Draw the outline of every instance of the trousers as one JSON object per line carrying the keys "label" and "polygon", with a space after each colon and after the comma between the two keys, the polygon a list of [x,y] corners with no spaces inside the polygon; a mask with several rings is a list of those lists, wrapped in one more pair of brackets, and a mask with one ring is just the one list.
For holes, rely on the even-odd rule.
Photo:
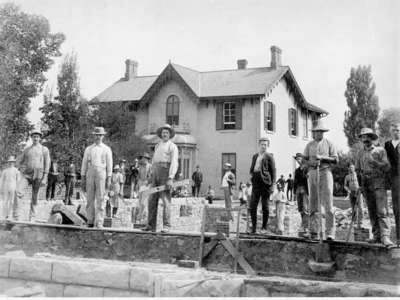
{"label": "trousers", "polygon": [[197,183],[192,187],[194,187],[193,191],[193,195],[194,197],[198,197],[200,192],[201,184],[202,183],[198,184]]}
{"label": "trousers", "polygon": [[[352,214],[354,214],[355,212],[357,223],[360,227],[361,226],[363,218],[363,205],[361,196],[360,194],[359,196],[357,191],[351,191],[350,195],[349,195],[351,207],[352,209]],[[358,203],[358,207],[356,209],[355,207],[357,200],[357,198],[360,198]],[[357,209],[357,211],[354,210]]]}
{"label": "trousers", "polygon": [[104,168],[100,168],[92,166],[87,170],[86,181],[87,201],[86,208],[87,214],[88,224],[92,225],[96,225],[98,227],[102,227],[103,223],[104,213],[105,187],[106,181],[106,171]]}
{"label": "trousers", "polygon": [[295,195],[297,202],[298,206],[298,210],[301,216],[301,225],[303,230],[308,231],[309,231],[309,220],[310,216],[309,209],[309,205],[308,200],[309,202],[307,191],[304,186],[300,186],[296,189],[296,193]]}
{"label": "trousers", "polygon": [[374,238],[378,239],[384,236],[390,237],[390,222],[388,214],[387,203],[387,194],[386,190],[383,186],[379,188],[374,182],[375,179],[363,177],[362,179],[363,185],[363,194],[366,200],[372,231]]}
{"label": "trousers", "polygon": [[[333,205],[333,178],[331,170],[329,168],[320,171],[319,186],[320,191],[319,195],[321,203],[322,208],[325,212],[325,225],[326,235],[334,238],[336,229]],[[312,169],[309,171],[308,184],[309,188],[310,208],[311,229],[311,233],[318,233],[318,226],[322,226],[322,224],[318,225],[319,223],[318,213],[323,213],[319,211],[318,205],[317,184],[317,174],[316,170]]]}
{"label": "trousers", "polygon": [[73,197],[76,180],[75,176],[66,176],[65,179],[65,187],[66,185],[65,192],[65,198],[64,203],[67,205],[72,205],[71,198],[72,197]]}
{"label": "trousers", "polygon": [[46,200],[50,199],[54,199],[55,190],[57,181],[57,176],[55,175],[49,174],[48,177],[48,181],[46,191]]}
{"label": "trousers", "polygon": [[6,189],[1,193],[1,199],[3,206],[3,218],[7,218],[11,216],[11,209],[12,211],[12,215],[13,219],[17,220],[18,218],[18,200],[16,196],[16,190]]}
{"label": "trousers", "polygon": [[[171,190],[166,190],[149,195],[148,206],[148,225],[154,230],[156,230],[157,221],[158,207],[159,198],[161,198],[163,203],[163,227],[168,228],[170,227],[170,217],[171,195]],[[169,173],[169,164],[159,164],[155,163],[153,165],[152,182],[152,186],[156,186],[165,185],[168,179]]]}
{"label": "trousers", "polygon": [[286,207],[286,203],[284,202],[276,202],[276,216],[277,224],[277,228],[282,234],[284,231],[284,222]]}
{"label": "trousers", "polygon": [[392,177],[392,185],[391,189],[392,195],[392,204],[396,227],[396,235],[397,243],[400,243],[400,175],[399,175]]}
{"label": "trousers", "polygon": [[267,227],[269,216],[269,203],[268,205],[270,194],[269,189],[270,187],[262,183],[261,176],[259,172],[255,172],[252,179],[253,184],[252,193],[249,206],[252,223],[252,231],[255,232],[257,227],[257,210],[258,204],[261,198],[262,210],[263,214],[262,229],[267,229]]}

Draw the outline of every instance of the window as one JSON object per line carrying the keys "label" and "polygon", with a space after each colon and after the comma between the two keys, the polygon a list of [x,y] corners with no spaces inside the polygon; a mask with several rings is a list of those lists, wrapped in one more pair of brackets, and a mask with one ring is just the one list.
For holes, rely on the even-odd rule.
{"label": "window", "polygon": [[166,123],[172,126],[173,125],[179,125],[179,99],[177,96],[173,95],[172,95],[168,97],[166,105]]}
{"label": "window", "polygon": [[266,131],[275,131],[275,106],[272,102],[268,101],[264,102],[264,127]]}
{"label": "window", "polygon": [[232,166],[232,171],[235,175],[236,173],[236,153],[222,153],[222,166],[221,179],[225,173],[224,167],[225,163],[230,163]]}
{"label": "window", "polygon": [[303,137],[307,138],[308,136],[308,113],[309,112],[305,111],[303,121]]}
{"label": "window", "polygon": [[289,112],[289,135],[293,136],[297,136],[298,134],[298,119],[297,110],[293,108],[290,108],[288,112]]}
{"label": "window", "polygon": [[236,106],[234,102],[225,102],[223,108],[223,121],[224,129],[235,129],[236,120],[236,116],[235,112]]}

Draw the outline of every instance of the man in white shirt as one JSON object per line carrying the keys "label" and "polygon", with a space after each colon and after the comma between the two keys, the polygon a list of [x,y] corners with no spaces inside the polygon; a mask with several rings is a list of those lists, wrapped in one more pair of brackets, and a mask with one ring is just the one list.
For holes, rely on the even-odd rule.
{"label": "man in white shirt", "polygon": [[158,205],[159,197],[161,197],[163,204],[163,227],[162,232],[169,232],[170,228],[170,217],[171,191],[172,183],[178,169],[178,154],[179,156],[178,148],[171,140],[175,134],[175,130],[169,125],[167,124],[157,129],[157,134],[161,141],[155,146],[155,150],[153,158],[152,171],[152,187],[166,185],[169,189],[161,192],[152,194],[149,198],[148,203],[148,225],[142,230],[147,231],[156,231],[157,217]]}
{"label": "man in white shirt", "polygon": [[82,182],[82,188],[84,192],[87,192],[87,203],[86,207],[88,227],[93,227],[95,226],[99,228],[103,227],[104,203],[105,190],[110,188],[113,164],[112,157],[112,152],[110,148],[102,142],[106,133],[103,127],[95,127],[93,134],[95,138],[95,143],[87,147],[84,153],[81,170]]}
{"label": "man in white shirt", "polygon": [[228,213],[230,220],[233,220],[232,211],[231,213],[232,205],[232,189],[234,184],[235,186],[235,176],[233,172],[232,171],[232,167],[230,163],[225,163],[224,167],[225,169],[225,173],[222,179],[221,186],[224,192],[225,207],[228,211]]}

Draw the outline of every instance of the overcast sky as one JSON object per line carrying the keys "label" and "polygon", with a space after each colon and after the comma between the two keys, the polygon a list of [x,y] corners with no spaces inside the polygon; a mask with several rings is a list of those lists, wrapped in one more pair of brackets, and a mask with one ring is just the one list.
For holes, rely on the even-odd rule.
{"label": "overcast sky", "polygon": [[[139,61],[139,75],[158,75],[170,61],[201,71],[236,68],[236,59],[247,58],[249,67],[269,66],[270,60],[270,45],[278,45],[282,50],[282,64],[290,66],[307,100],[329,111],[327,124],[331,129],[328,136],[336,142],[340,148],[346,149],[346,141],[342,128],[343,117],[346,106],[344,95],[346,80],[349,76],[350,68],[359,64],[372,66],[372,74],[377,86],[376,92],[382,109],[397,105],[400,99],[399,68],[400,61],[399,0],[320,1],[264,1],[221,1],[161,0],[157,1],[111,0],[20,0],[15,1],[24,11],[45,16],[50,22],[52,31],[64,32],[66,40],[62,47],[63,54],[75,50],[79,61],[82,94],[89,100],[124,75],[124,59],[129,58]],[[42,104],[40,98],[33,101],[30,117],[36,123],[40,118],[38,107]],[[59,59],[48,74],[48,84],[56,86],[56,75],[59,69]]]}

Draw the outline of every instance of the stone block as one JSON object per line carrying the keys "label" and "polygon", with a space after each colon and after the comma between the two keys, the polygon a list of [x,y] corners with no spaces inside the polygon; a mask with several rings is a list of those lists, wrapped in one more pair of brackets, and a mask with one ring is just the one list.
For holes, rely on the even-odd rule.
{"label": "stone block", "polygon": [[153,294],[153,285],[152,281],[153,275],[152,270],[147,268],[141,267],[133,267],[130,271],[130,280],[129,285],[130,289],[134,290],[148,293]]}
{"label": "stone block", "polygon": [[9,271],[11,259],[10,257],[0,256],[0,277],[8,277],[9,275]]}
{"label": "stone block", "polygon": [[186,260],[179,260],[178,259],[177,264],[179,267],[190,268],[199,268],[199,263],[198,261]]}
{"label": "stone block", "polygon": [[363,297],[366,295],[367,291],[367,287],[363,287],[351,285],[344,285],[340,290],[343,297]]}
{"label": "stone block", "polygon": [[36,280],[51,281],[51,272],[52,266],[51,262],[43,259],[29,258],[12,258],[10,265],[9,277],[23,279],[31,279]]}
{"label": "stone block", "polygon": [[44,284],[43,284],[45,288],[45,293],[46,297],[62,297],[63,295],[64,290],[64,286],[63,284],[51,283],[46,283]]}
{"label": "stone block", "polygon": [[240,292],[242,288],[243,283],[243,279],[231,279],[227,278],[226,280],[213,280],[205,281],[201,284],[197,285],[188,292],[185,296],[192,297],[240,297]]}
{"label": "stone block", "polygon": [[37,284],[31,287],[18,287],[7,290],[4,293],[5,296],[10,297],[45,297],[45,290],[44,286],[40,284]]}
{"label": "stone block", "polygon": [[78,285],[66,285],[64,289],[63,297],[103,297],[103,288],[99,287],[82,286]]}
{"label": "stone block", "polygon": [[128,289],[129,285],[130,267],[121,265],[99,264],[81,262],[59,261],[55,261],[53,264],[53,269],[52,278],[54,282],[73,284],[82,284],[92,286],[106,287]]}
{"label": "stone block", "polygon": [[264,286],[260,285],[246,284],[244,292],[245,294],[240,296],[247,297],[268,297],[270,296],[269,292]]}
{"label": "stone block", "polygon": [[104,288],[104,291],[103,296],[106,297],[149,297],[149,295],[145,292],[136,291],[128,290],[116,289],[108,288]]}

